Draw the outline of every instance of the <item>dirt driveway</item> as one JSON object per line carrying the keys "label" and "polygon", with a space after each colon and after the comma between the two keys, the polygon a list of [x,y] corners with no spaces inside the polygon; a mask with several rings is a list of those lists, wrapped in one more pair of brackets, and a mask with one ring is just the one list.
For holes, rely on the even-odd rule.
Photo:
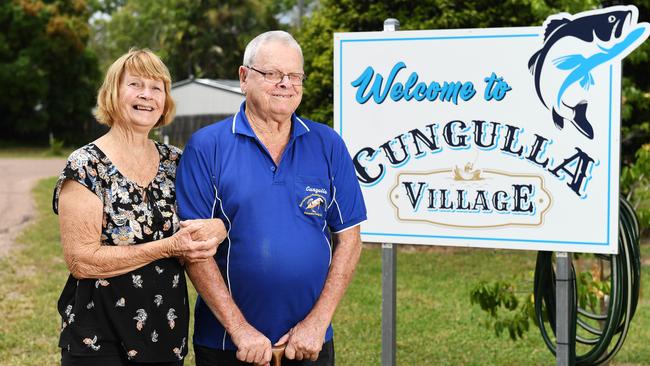
{"label": "dirt driveway", "polygon": [[11,247],[16,236],[34,216],[35,206],[31,194],[31,190],[39,179],[59,175],[65,164],[65,159],[18,159],[0,158],[0,256],[5,255]]}

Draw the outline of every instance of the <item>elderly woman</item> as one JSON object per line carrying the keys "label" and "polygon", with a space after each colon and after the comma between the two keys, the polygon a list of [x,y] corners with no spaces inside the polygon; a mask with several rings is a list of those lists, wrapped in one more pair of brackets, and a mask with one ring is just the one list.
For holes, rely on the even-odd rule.
{"label": "elderly woman", "polygon": [[[181,154],[179,149],[150,140],[147,135],[154,128],[170,123],[176,108],[170,94],[170,73],[160,59],[149,50],[132,50],[112,63],[98,94],[97,119],[111,128],[104,136],[72,153],[56,185],[53,201],[54,211],[59,214],[63,252],[70,275],[58,302],[58,308],[62,321],[59,345],[62,349],[62,365],[130,365],[134,364],[181,365],[187,352],[189,311],[183,263],[201,262],[212,257],[224,235],[223,224],[220,220],[196,220],[179,223],[176,212],[175,193],[175,173]],[[202,242],[196,238],[211,238]]]}

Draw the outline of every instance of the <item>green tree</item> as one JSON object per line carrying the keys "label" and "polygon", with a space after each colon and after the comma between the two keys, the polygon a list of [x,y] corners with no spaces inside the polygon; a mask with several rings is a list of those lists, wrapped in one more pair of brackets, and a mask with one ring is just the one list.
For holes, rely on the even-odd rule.
{"label": "green tree", "polygon": [[647,188],[650,187],[650,143],[647,143],[637,150],[634,162],[623,167],[621,173],[621,194],[625,196],[635,210],[641,227],[647,232],[650,227],[650,189]]}
{"label": "green tree", "polygon": [[332,81],[333,73],[333,32],[379,31],[383,30],[383,21],[388,18],[397,18],[401,23],[401,30],[474,28],[541,25],[547,16],[561,11],[576,12],[597,7],[600,2],[593,0],[576,0],[554,1],[532,0],[511,0],[500,2],[481,0],[459,2],[451,0],[424,0],[416,2],[404,0],[397,0],[389,2],[378,2],[370,0],[323,0],[313,14],[306,20],[297,36],[305,54],[305,70],[308,75],[308,83],[305,89],[305,97],[301,105],[301,112],[313,119],[332,125],[333,107]]}
{"label": "green tree", "polygon": [[172,43],[169,38],[174,37],[176,25],[176,7],[179,1],[175,0],[137,0],[95,4],[97,12],[91,21],[92,29],[92,35],[89,47],[95,51],[100,62],[100,70],[106,70],[110,64],[132,47],[149,48],[155,51],[164,58]]}
{"label": "green tree", "polygon": [[257,34],[270,29],[277,29],[279,25],[275,15],[283,6],[271,0],[246,0],[240,1],[206,0],[202,1],[186,0],[127,0],[113,12],[97,19],[93,24],[94,30],[93,47],[97,52],[104,67],[131,47],[147,47],[157,52],[169,67],[174,80],[184,79],[191,75],[198,77],[223,78],[237,78],[237,68],[241,63],[245,44]]}
{"label": "green tree", "polygon": [[99,12],[109,14],[113,12],[125,4],[127,0],[89,0],[88,2],[91,8],[95,12]]}
{"label": "green tree", "polygon": [[90,13],[85,0],[61,1],[14,0],[0,3],[0,81],[3,91],[0,95],[0,112],[3,138],[27,142],[46,143],[48,133],[52,133],[58,138],[69,142],[78,141],[92,119],[91,110],[99,77],[96,58],[86,47],[90,29],[87,23]]}
{"label": "green tree", "polygon": [[[635,160],[637,151],[650,140],[650,79],[647,74],[650,66],[650,42],[646,41],[624,60],[623,77],[622,141],[622,153],[623,165],[631,165]],[[637,0],[633,3],[639,10],[639,21],[650,22],[650,0]],[[626,3],[619,1],[604,1],[603,6],[617,5]]]}

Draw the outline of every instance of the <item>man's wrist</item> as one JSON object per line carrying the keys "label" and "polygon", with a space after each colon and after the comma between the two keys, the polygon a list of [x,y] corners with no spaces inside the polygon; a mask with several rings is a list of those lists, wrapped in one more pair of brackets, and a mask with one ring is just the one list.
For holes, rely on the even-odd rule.
{"label": "man's wrist", "polygon": [[312,311],[305,320],[312,324],[320,330],[325,331],[329,326],[331,322],[332,317],[322,313],[318,311]]}
{"label": "man's wrist", "polygon": [[242,319],[242,320],[232,322],[228,325],[224,324],[224,328],[226,329],[227,333],[231,335],[231,336],[235,334],[240,330],[246,327],[247,323],[246,321]]}

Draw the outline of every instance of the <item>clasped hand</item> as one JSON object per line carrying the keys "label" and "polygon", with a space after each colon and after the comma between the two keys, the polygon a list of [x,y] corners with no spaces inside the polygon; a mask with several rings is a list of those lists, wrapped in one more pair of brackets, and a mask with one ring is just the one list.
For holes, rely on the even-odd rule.
{"label": "clasped hand", "polygon": [[286,344],[284,355],[287,359],[306,360],[316,361],[317,360],[323,345],[327,328],[320,325],[316,322],[307,319],[300,322],[292,328],[275,344],[276,346]]}
{"label": "clasped hand", "polygon": [[241,361],[258,365],[269,365],[272,356],[271,343],[269,339],[249,324],[245,322],[230,332],[233,342],[237,347],[236,358]]}
{"label": "clasped hand", "polygon": [[226,238],[227,232],[224,223],[219,219],[197,219],[193,220],[180,221],[181,229],[172,236],[171,256],[180,258],[181,262],[193,263],[206,261],[215,255],[218,245]]}
{"label": "clasped hand", "polygon": [[[277,346],[286,344],[284,355],[287,359],[304,360],[316,361],[321,351],[327,326],[323,327],[314,322],[305,319],[292,328],[274,344]],[[241,361],[258,365],[269,365],[272,354],[271,343],[268,338],[258,331],[248,323],[244,323],[239,326],[230,332],[233,342],[237,347],[236,357]]]}

